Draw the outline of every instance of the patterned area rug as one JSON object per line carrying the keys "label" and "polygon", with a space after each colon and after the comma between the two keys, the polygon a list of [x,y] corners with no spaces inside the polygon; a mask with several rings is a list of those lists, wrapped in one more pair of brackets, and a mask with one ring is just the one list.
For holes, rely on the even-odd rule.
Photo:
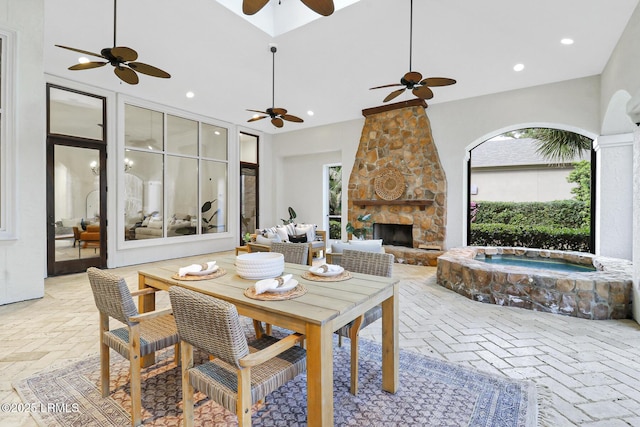
{"label": "patterned area rug", "polygon": [[[542,403],[534,383],[495,376],[406,351],[400,352],[400,387],[396,395],[381,391],[381,349],[379,344],[361,338],[360,373],[360,388],[357,397],[349,393],[350,366],[348,340],[340,347],[334,345],[334,420],[336,426],[535,426],[544,424],[538,419],[538,404]],[[39,405],[42,409],[31,414],[41,426],[124,426],[129,424],[130,399],[128,381],[128,362],[112,351],[111,384],[111,396],[102,399],[99,388],[99,359],[97,355],[20,381],[13,385],[25,403]],[[173,349],[157,354],[158,363],[144,371],[142,376],[143,412],[144,424],[152,426],[179,426],[181,419],[181,397],[180,368],[173,363]],[[265,405],[254,405],[252,423],[256,426],[306,426],[306,376],[302,375],[267,397]],[[198,393],[196,397],[196,424],[204,426],[234,426],[238,424],[234,415]],[[206,356],[198,353],[199,359]]]}

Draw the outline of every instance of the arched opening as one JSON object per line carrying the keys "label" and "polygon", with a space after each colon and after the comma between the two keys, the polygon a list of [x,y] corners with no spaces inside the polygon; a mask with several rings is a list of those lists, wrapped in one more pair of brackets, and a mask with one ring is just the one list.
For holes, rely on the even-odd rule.
{"label": "arched opening", "polygon": [[469,208],[466,218],[467,244],[482,246],[519,246],[561,250],[570,250],[593,253],[595,248],[595,153],[593,149],[593,139],[581,132],[548,125],[530,125],[500,131],[486,137],[469,149],[467,159],[467,197]]}

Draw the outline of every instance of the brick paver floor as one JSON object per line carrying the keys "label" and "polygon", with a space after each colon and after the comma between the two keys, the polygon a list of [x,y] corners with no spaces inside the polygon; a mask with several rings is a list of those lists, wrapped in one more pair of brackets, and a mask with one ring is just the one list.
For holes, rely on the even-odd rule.
{"label": "brick paver floor", "polygon": [[[514,378],[529,379],[548,388],[552,395],[552,406],[548,408],[556,426],[640,426],[640,327],[632,320],[591,321],[515,308],[500,307],[472,301],[437,285],[435,279],[435,268],[395,264],[393,275],[401,280],[400,346],[404,349]],[[45,298],[0,306],[0,403],[20,402],[20,398],[11,387],[12,382],[54,365],[97,352],[98,317],[85,273],[45,279]],[[26,414],[0,413],[0,426],[32,426],[36,423]],[[125,277],[132,290],[136,288],[139,265],[111,270]],[[370,325],[361,332],[361,337],[380,341],[380,322]],[[168,305],[168,298],[160,297],[158,306]],[[185,258],[185,265],[191,262],[192,258]]]}

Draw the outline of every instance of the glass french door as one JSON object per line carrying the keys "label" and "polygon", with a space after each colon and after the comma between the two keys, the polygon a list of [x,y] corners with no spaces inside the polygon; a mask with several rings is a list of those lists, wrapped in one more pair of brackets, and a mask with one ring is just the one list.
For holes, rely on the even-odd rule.
{"label": "glass french door", "polygon": [[49,85],[47,89],[48,102],[47,141],[47,271],[49,276],[85,271],[89,266],[106,267],[106,207],[106,150],[104,126],[104,98],[55,86]]}

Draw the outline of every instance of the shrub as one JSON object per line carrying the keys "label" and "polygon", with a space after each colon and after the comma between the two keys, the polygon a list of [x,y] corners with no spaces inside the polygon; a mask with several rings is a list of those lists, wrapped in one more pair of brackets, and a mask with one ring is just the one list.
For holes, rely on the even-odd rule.
{"label": "shrub", "polygon": [[588,210],[586,202],[577,200],[558,200],[560,201],[542,202],[493,202],[479,201],[474,223],[479,224],[493,224],[530,225],[564,228],[580,228],[589,224],[589,220],[585,216],[585,211],[588,216]]}
{"label": "shrub", "polygon": [[556,228],[547,226],[531,225],[493,224],[484,224],[472,223],[471,228],[471,245],[485,246],[525,247],[555,250],[567,250],[589,252],[590,232],[588,227],[575,228],[561,227]]}

